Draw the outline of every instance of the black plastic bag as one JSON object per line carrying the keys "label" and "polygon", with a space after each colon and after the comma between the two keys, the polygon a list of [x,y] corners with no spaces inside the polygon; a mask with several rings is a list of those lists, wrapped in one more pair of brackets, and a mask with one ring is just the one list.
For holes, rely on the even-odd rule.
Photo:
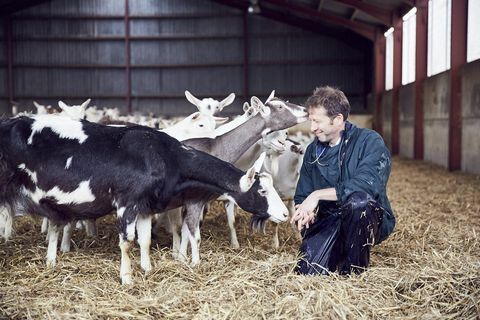
{"label": "black plastic bag", "polygon": [[337,213],[325,216],[317,220],[307,229],[303,229],[303,240],[300,249],[300,258],[294,271],[299,274],[311,275],[322,274],[326,275],[331,271],[335,271],[337,265],[332,265],[333,261],[331,261],[336,254],[331,252],[333,249],[340,233],[341,223],[341,215]]}

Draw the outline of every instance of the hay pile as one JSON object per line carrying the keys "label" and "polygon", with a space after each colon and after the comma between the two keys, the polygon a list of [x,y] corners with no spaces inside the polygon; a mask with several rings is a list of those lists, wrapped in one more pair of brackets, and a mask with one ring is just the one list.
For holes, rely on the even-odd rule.
{"label": "hay pile", "polygon": [[202,230],[201,265],[193,269],[172,260],[168,247],[170,240],[168,235],[154,241],[152,253],[154,272],[145,278],[139,266],[139,250],[135,249],[135,285],[128,287],[120,286],[118,277],[120,256],[116,231],[112,217],[99,221],[99,239],[84,238],[83,232],[74,232],[72,252],[59,255],[57,267],[51,270],[45,267],[46,246],[43,235],[39,234],[40,222],[27,217],[16,220],[15,225],[17,232],[12,241],[0,244],[0,317],[19,319],[30,318],[82,319],[103,318],[155,319],[162,318],[222,318],[235,319],[256,318],[283,319],[318,318],[322,319],[393,318],[410,319],[433,318],[478,319],[480,312],[480,244],[478,234],[480,230],[480,178],[459,173],[449,173],[442,169],[418,162],[395,159],[389,187],[389,195],[398,220],[397,229],[391,237],[373,251],[371,268],[361,276],[343,277],[338,276],[314,277],[295,276],[291,271],[295,264],[295,254],[299,244],[287,224],[282,226],[280,250],[276,251],[271,248],[271,236],[250,235],[247,225],[248,215],[240,214],[237,219],[237,228],[241,250],[230,250],[225,215],[217,204],[208,215]]}

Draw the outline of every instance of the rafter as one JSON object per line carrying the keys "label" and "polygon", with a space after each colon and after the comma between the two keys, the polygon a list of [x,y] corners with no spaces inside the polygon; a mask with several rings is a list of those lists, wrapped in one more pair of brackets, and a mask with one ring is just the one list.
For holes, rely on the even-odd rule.
{"label": "rafter", "polygon": [[[315,19],[309,16],[307,19],[296,16],[289,13],[284,13],[279,10],[275,10],[268,7],[262,7],[260,15],[284,23],[312,31],[326,36],[339,38],[342,41],[349,43],[355,43],[359,46],[368,46],[364,36],[359,37],[358,33],[347,32],[347,29],[341,30],[335,29],[318,23],[318,19]],[[247,10],[249,2],[240,0],[212,0],[212,1],[239,9],[243,10]],[[259,1],[261,6],[263,0]]]}
{"label": "rafter", "polygon": [[323,8],[323,7],[325,0],[319,0],[318,6],[317,7],[317,11],[320,12]]}
{"label": "rafter", "polygon": [[354,21],[354,18],[355,20],[357,13],[358,15],[359,10],[358,9],[354,9],[350,17],[350,20],[353,21]]}
{"label": "rafter", "polygon": [[349,29],[373,41],[375,36],[375,27],[361,22],[355,21],[351,21],[348,19],[339,16],[328,14],[324,12],[320,12],[307,6],[294,4],[286,1],[287,0],[262,0],[260,3],[261,6],[268,4],[276,6],[280,8],[286,9],[293,13],[302,15],[313,18],[320,21],[326,22],[344,27]]}
{"label": "rafter", "polygon": [[391,13],[387,10],[377,7],[377,6],[366,3],[359,0],[334,0],[337,2],[359,10],[377,19],[387,26],[392,26],[392,22]]}

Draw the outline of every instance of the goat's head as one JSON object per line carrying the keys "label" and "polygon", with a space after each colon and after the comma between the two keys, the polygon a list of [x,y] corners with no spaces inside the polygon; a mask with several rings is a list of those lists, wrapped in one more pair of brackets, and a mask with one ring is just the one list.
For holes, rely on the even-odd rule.
{"label": "goat's head", "polygon": [[210,133],[214,131],[216,126],[220,124],[225,123],[230,118],[226,117],[218,117],[203,113],[199,112],[195,112],[186,118],[185,120],[189,122],[187,127],[189,130],[199,134],[206,133]]}
{"label": "goat's head", "polygon": [[262,136],[262,141],[261,139],[262,146],[268,154],[280,154],[286,151],[286,144],[285,144],[288,137],[288,135],[287,130],[280,130],[272,132],[271,132]]}
{"label": "goat's head", "polygon": [[196,106],[200,112],[213,115],[218,113],[222,111],[224,107],[225,107],[233,103],[236,94],[232,93],[220,102],[214,99],[210,98],[205,98],[201,100],[192,95],[189,91],[185,90],[185,95],[188,101]]}
{"label": "goat's head", "polygon": [[62,110],[61,114],[66,116],[74,120],[78,120],[85,119],[86,111],[86,109],[91,100],[92,99],[88,99],[80,105],[76,105],[70,106],[61,101],[58,102],[59,106]]}
{"label": "goat's head", "polygon": [[266,124],[266,126],[269,131],[273,131],[288,128],[299,123],[305,122],[308,118],[308,114],[304,107],[284,101],[278,98],[273,97],[274,93],[273,91],[266,102],[262,103],[257,97],[253,96],[251,99],[251,105],[258,109]]}
{"label": "goat's head", "polygon": [[35,113],[39,115],[44,114],[49,114],[56,113],[56,110],[50,105],[42,105],[38,103],[35,101],[33,101],[34,107],[35,105],[37,112]]}
{"label": "goat's head", "polygon": [[287,221],[288,215],[288,210],[275,189],[274,189],[272,176],[267,173],[259,173],[267,154],[262,153],[255,163],[245,174],[240,181],[240,185],[243,192],[231,194],[237,204],[244,210],[253,214],[252,221],[252,227],[257,230],[264,230],[265,223],[268,219],[276,223]]}

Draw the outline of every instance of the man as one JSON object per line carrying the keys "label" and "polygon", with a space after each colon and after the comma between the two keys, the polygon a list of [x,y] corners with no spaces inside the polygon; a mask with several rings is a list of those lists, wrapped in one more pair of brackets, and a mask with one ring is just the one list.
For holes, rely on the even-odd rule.
{"label": "man", "polygon": [[302,232],[303,240],[300,250],[303,257],[298,263],[296,271],[302,274],[327,274],[338,270],[341,274],[360,273],[369,265],[370,248],[384,240],[394,230],[395,220],[386,192],[386,187],[391,167],[390,154],[381,136],[373,130],[359,128],[347,121],[350,110],[349,102],[343,92],[328,86],[316,89],[311,97],[307,99],[305,106],[308,110],[311,123],[311,130],[317,138],[307,147],[294,199],[297,209],[292,219]]}

